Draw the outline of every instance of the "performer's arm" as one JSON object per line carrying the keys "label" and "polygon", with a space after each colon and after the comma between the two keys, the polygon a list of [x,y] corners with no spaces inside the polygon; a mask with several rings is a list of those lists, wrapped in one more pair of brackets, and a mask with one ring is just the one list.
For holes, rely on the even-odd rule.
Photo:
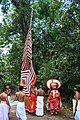
{"label": "performer's arm", "polygon": [[50,101],[52,98],[52,92],[50,92],[47,102],[51,102]]}

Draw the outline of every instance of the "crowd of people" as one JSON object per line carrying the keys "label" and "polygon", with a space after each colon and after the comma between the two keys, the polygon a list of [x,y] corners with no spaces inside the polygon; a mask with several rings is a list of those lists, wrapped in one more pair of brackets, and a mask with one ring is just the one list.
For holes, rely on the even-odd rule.
{"label": "crowd of people", "polygon": [[[10,103],[10,101],[11,89],[9,85],[6,85],[4,88],[2,93],[0,93],[0,120],[9,120],[10,108],[11,108]],[[16,111],[16,115],[18,119],[19,120],[27,120],[26,111],[25,107],[26,107],[25,103],[27,102],[26,100],[26,96],[24,92],[23,94],[23,86],[20,86],[19,89],[19,91],[15,93],[14,101],[18,101],[17,104]],[[39,116],[43,116],[44,114],[44,97],[45,93],[43,89],[42,90],[42,86],[41,84],[39,89],[36,88],[38,87],[34,87],[34,89],[32,91],[33,94],[37,96],[36,103],[36,110],[35,115]],[[73,109],[74,119],[76,120],[80,120],[80,90],[79,90],[75,88],[74,87],[74,91],[75,95],[74,93],[73,105]],[[51,105],[49,106],[52,106],[52,103],[54,101],[50,102],[53,93],[52,92],[50,93],[49,94],[47,101],[51,103],[49,104]],[[56,104],[55,104],[56,106],[58,105]],[[49,110],[52,111],[52,109]],[[51,107],[51,109],[52,108],[54,107]]]}
{"label": "crowd of people", "polygon": [[[10,85],[6,85],[3,90],[3,91],[0,95],[0,120],[9,120],[9,115],[11,106],[10,105],[10,100],[11,90]],[[26,96],[24,92],[23,91],[23,86],[20,86],[19,89],[20,90],[16,92],[14,97],[14,101],[17,101],[16,114],[16,115],[18,119],[19,120],[27,120],[26,111],[25,107],[26,107],[25,103],[26,105]],[[32,93],[37,96],[39,97],[40,95],[40,98],[37,98],[37,104],[38,104],[40,101],[42,105],[43,103],[43,97],[41,96],[44,96],[45,92],[44,94],[44,90],[42,90],[42,86],[40,84],[40,88],[38,90],[35,86],[33,90],[32,88]],[[39,105],[37,105],[36,112],[36,115],[43,115],[43,106],[39,108]]]}

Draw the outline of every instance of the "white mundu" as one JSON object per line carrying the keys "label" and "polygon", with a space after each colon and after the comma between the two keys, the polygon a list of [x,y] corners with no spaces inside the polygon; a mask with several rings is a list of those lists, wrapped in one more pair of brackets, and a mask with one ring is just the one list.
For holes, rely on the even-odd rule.
{"label": "white mundu", "polygon": [[[74,99],[73,99],[73,115],[75,111],[76,100]],[[78,100],[77,112],[79,109],[80,111],[80,100]]]}
{"label": "white mundu", "polygon": [[[80,100],[78,100],[78,104],[77,109],[75,116],[75,120],[80,120]],[[76,101],[77,100],[73,99],[73,115],[75,113],[75,109]]]}
{"label": "white mundu", "polygon": [[44,101],[43,103],[44,97],[42,96],[37,96],[37,100],[36,111],[36,115],[39,116],[43,116],[44,114]]}
{"label": "white mundu", "polygon": [[27,120],[25,108],[25,103],[23,102],[19,102],[18,100],[17,105],[16,112],[16,116],[21,120]]}

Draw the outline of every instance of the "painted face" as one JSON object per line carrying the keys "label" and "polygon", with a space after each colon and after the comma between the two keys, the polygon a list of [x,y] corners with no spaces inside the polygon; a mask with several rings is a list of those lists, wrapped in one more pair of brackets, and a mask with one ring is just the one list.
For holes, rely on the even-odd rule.
{"label": "painted face", "polygon": [[52,90],[57,89],[58,88],[58,84],[53,82],[54,83],[50,83],[52,84],[50,85]]}

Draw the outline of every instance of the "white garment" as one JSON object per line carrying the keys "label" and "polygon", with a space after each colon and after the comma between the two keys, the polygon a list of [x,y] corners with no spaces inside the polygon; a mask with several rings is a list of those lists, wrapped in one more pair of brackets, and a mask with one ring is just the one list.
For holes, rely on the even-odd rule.
{"label": "white garment", "polygon": [[[9,105],[11,100],[9,95],[8,97]],[[10,109],[8,105],[8,112],[10,112]]]}
{"label": "white garment", "polygon": [[80,120],[80,110],[78,110],[77,112],[76,110],[75,119],[76,120]]}
{"label": "white garment", "polygon": [[8,105],[3,103],[1,103],[0,106],[0,120],[9,120],[8,115]]}
{"label": "white garment", "polygon": [[[73,101],[73,115],[75,113],[75,109],[76,101],[75,99],[71,100]],[[80,100],[78,100],[77,112],[79,109],[80,111]]]}
{"label": "white garment", "polygon": [[39,116],[43,116],[44,114],[44,104],[43,106],[44,101],[43,103],[44,97],[42,96],[37,96],[37,100],[36,111],[36,115]]}
{"label": "white garment", "polygon": [[27,120],[25,108],[25,103],[23,102],[19,102],[19,100],[17,104],[16,115],[19,119],[20,117],[20,120]]}
{"label": "white garment", "polygon": [[10,96],[9,95],[8,97],[9,105],[11,100]]}

